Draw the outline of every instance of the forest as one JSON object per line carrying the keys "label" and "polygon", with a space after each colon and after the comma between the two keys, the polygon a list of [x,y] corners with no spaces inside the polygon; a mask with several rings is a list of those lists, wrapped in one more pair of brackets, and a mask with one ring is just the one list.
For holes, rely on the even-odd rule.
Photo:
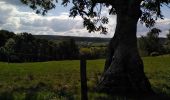
{"label": "forest", "polygon": [[[59,39],[53,37],[45,36],[32,35],[31,33],[23,32],[24,33],[15,34],[14,32],[10,32],[6,30],[0,30],[0,61],[9,62],[38,62],[45,61],[66,60],[70,60],[79,59],[81,55],[85,55],[86,59],[95,59],[106,58],[107,46],[108,43],[105,41],[109,41],[109,39],[104,39],[96,38],[94,42],[94,39],[87,38],[83,38],[81,42],[81,37],[70,37]],[[146,36],[141,36],[143,37],[138,38],[138,48],[141,56],[156,56],[160,55],[169,54],[170,52],[170,29],[169,32],[166,38],[160,38],[159,36],[160,30],[156,28],[153,28],[148,32]]]}
{"label": "forest", "polygon": [[87,56],[87,58],[91,59],[104,57],[105,52],[104,54],[105,47],[90,47],[90,49],[85,46],[82,47],[78,45],[77,44],[74,39],[71,38],[60,41],[47,39],[37,38],[33,35],[29,33],[24,32],[24,33],[15,34],[15,33],[7,31],[8,30],[1,30],[0,33],[0,59],[1,61],[10,62],[35,62],[44,61],[63,60],[70,59],[68,60],[78,59],[81,53]]}

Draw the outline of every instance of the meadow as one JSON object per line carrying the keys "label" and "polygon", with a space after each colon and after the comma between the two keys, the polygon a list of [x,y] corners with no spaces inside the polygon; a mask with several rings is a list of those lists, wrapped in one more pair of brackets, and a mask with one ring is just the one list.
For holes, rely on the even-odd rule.
{"label": "meadow", "polygon": [[[8,63],[0,62],[0,100],[80,100],[80,67],[79,60],[70,60],[66,61],[55,61],[45,62],[23,63]],[[164,94],[168,96],[170,96],[170,56],[160,56],[158,57],[144,57],[143,59],[145,67],[144,69],[147,76],[151,84],[154,91],[159,94]],[[103,70],[104,63],[105,59],[100,59],[98,60],[88,60],[87,63],[87,70],[88,90],[88,94],[89,100],[109,100],[109,96],[105,94],[98,94],[94,92],[95,85],[96,85]],[[126,99],[121,99],[117,98],[116,100],[128,100]]]}

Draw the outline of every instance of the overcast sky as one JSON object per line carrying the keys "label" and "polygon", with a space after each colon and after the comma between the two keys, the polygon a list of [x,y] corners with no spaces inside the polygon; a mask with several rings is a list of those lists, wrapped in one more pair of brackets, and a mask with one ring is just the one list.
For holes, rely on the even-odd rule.
{"label": "overcast sky", "polygon": [[[107,35],[105,35],[97,33],[90,33],[85,29],[83,27],[82,23],[82,19],[79,17],[73,18],[75,19],[71,18],[68,17],[69,13],[69,7],[65,8],[58,4],[56,8],[48,13],[47,16],[43,16],[35,14],[33,10],[32,10],[28,7],[20,3],[20,0],[0,0],[0,29],[3,29],[15,32],[16,33],[24,32],[28,32],[33,34],[50,35],[56,35],[75,36],[80,36],[99,37],[111,37],[113,36],[116,24],[116,16],[109,16],[106,10],[102,12],[103,15],[107,15],[109,18],[109,22],[108,26],[109,30]],[[161,37],[165,37],[168,32],[168,29],[170,29],[170,8],[169,10],[166,6],[162,7],[163,14],[165,15],[165,19],[163,20],[158,20],[156,25],[154,26],[161,29],[163,31],[160,35]],[[149,29],[139,23],[138,26],[138,37],[147,33]]]}

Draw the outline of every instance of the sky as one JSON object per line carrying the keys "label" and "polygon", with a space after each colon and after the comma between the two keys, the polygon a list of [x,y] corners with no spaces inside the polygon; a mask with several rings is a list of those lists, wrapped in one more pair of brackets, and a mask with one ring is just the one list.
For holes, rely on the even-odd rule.
{"label": "sky", "polygon": [[[26,32],[31,33],[37,35],[57,35],[72,36],[76,36],[95,37],[112,37],[114,34],[115,29],[116,25],[116,16],[114,15],[108,15],[108,14],[107,10],[102,11],[102,15],[104,15],[108,16],[109,20],[109,24],[107,25],[108,29],[108,34],[106,35],[98,33],[88,33],[88,31],[83,27],[82,18],[78,16],[79,17],[71,18],[69,16],[69,8],[72,6],[64,7],[59,4],[57,4],[56,8],[48,12],[47,16],[43,16],[35,14],[35,11],[34,11],[27,6],[23,5],[20,1],[21,0],[0,0],[0,29],[2,29],[12,31],[16,33]],[[168,7],[164,6],[163,5],[162,10],[162,11],[165,17],[164,20],[158,20],[156,23],[155,27],[156,27],[162,30],[162,32],[159,37],[166,37],[166,33],[167,35],[169,28],[170,30],[170,10]],[[139,23],[138,23],[137,34],[137,36],[146,35],[146,33],[150,30],[143,25]]]}

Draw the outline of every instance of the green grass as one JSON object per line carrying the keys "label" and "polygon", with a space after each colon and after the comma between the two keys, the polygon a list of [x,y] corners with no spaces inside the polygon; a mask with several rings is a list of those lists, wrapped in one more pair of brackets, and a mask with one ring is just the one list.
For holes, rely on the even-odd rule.
{"label": "green grass", "polygon": [[[11,64],[0,62],[0,100],[79,100],[80,98],[80,72],[79,61],[77,60],[74,60],[70,61],[53,61],[49,62],[27,63],[9,63]],[[166,94],[170,96],[170,56],[162,56],[158,57],[147,57],[143,58],[145,67],[145,72],[151,83],[152,87],[157,93],[161,93]],[[108,100],[108,96],[104,94],[97,94],[93,92],[93,88],[94,88],[98,78],[102,72],[103,70],[104,62],[103,58],[99,60],[89,60],[87,63],[87,70],[88,82],[89,92],[90,90],[89,96],[90,100]],[[116,99],[119,100],[121,99]]]}
{"label": "green grass", "polygon": [[144,58],[145,72],[150,81],[152,86],[155,91],[159,93],[159,92],[168,94],[169,96],[170,94],[170,57],[166,56],[168,57],[161,56],[163,57],[159,56],[161,57],[150,57]]}

